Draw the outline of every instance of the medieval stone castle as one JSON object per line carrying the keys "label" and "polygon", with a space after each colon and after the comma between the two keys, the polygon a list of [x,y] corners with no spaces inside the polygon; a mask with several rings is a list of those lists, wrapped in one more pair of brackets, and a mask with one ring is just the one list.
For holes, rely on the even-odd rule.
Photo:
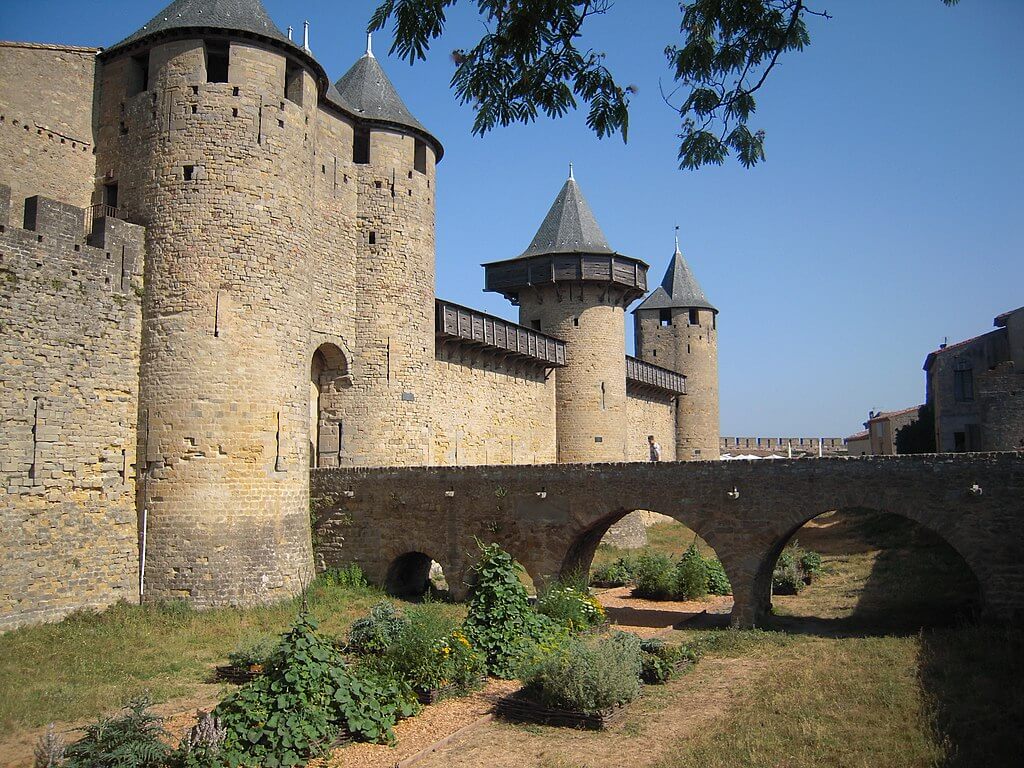
{"label": "medieval stone castle", "polygon": [[[143,566],[145,598],[186,598],[199,605],[256,603],[295,594],[311,573],[309,467],[647,461],[647,435],[654,435],[665,460],[715,458],[719,452],[716,309],[705,296],[677,246],[662,284],[648,292],[648,264],[611,248],[571,173],[527,249],[485,264],[485,290],[499,292],[519,308],[519,324],[435,298],[434,173],[443,146],[408,110],[370,50],[333,84],[311,53],[275,27],[258,0],[176,0],[136,33],[107,49],[0,43],[0,489],[0,630],[138,596]],[[635,311],[637,358],[626,356],[625,311],[646,295]]]}

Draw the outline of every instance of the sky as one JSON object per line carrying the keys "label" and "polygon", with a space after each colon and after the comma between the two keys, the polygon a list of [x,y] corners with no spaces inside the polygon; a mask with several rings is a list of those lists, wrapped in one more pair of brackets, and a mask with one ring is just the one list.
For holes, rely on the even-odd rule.
{"label": "sky", "polygon": [[[734,161],[694,172],[677,169],[678,117],[660,96],[672,83],[663,48],[680,38],[677,0],[618,0],[606,15],[588,20],[581,45],[601,52],[620,83],[634,85],[628,144],[617,138],[599,140],[586,128],[584,110],[562,118],[496,130],[482,138],[471,135],[472,109],[458,104],[450,89],[451,49],[473,45],[482,28],[473,0],[460,0],[427,60],[413,66],[388,55],[390,29],[374,35],[374,51],[412,112],[446,147],[437,178],[437,295],[515,320],[517,310],[499,295],[483,293],[482,262],[516,256],[526,248],[567,175],[569,162],[613,249],[650,263],[650,285],[658,285],[673,251],[674,226],[680,226],[681,248],[718,314],[721,434],[761,436],[845,436],[860,429],[870,410],[903,408],[924,401],[924,356],[947,338],[952,342],[988,331],[996,314],[1024,305],[1024,153],[1019,150],[1024,114],[1024,1],[966,0],[950,9],[939,0],[864,0],[820,3],[834,18],[811,21],[811,47],[784,58],[762,90],[751,126],[767,131],[766,162],[748,171]],[[37,0],[31,3],[0,2],[0,39],[108,47],[133,32],[167,4],[161,0]],[[334,80],[365,51],[365,28],[376,0],[264,0],[269,13],[282,29],[311,21],[310,49]],[[632,317],[627,322],[627,345],[632,348]]]}

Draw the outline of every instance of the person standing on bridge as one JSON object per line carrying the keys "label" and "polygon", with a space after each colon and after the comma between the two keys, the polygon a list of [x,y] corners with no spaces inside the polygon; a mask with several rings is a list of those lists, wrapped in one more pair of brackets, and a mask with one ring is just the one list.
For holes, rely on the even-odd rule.
{"label": "person standing on bridge", "polygon": [[660,461],[661,455],[661,446],[655,440],[654,435],[648,435],[648,442],[650,461],[655,462]]}

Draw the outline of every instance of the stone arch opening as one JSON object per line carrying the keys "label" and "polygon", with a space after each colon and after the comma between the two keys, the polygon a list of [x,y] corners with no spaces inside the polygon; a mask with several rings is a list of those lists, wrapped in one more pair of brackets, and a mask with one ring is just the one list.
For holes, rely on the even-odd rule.
{"label": "stone arch opening", "polygon": [[[946,537],[921,521],[916,515],[864,507],[846,507],[809,516],[777,539],[762,560],[754,579],[754,594],[760,621],[790,629],[829,627],[837,631],[913,632],[923,627],[950,625],[977,618],[983,603],[983,586],[974,568]],[[787,550],[795,541],[803,551],[815,551],[822,557],[821,573],[804,577],[802,569],[791,564],[802,557],[799,551]],[[789,586],[798,580],[805,583],[793,590]]]}
{"label": "stone arch opening", "polygon": [[429,594],[436,597],[448,595],[449,587],[442,566],[428,555],[419,551],[412,551],[403,554],[394,559],[388,568],[384,583],[385,591],[390,595],[406,599],[421,599]]}
{"label": "stone arch opening", "polygon": [[344,453],[344,419],[343,392],[351,387],[351,377],[347,358],[338,345],[328,342],[320,345],[313,353],[310,365],[309,398],[309,462],[311,468],[340,466]]}
{"label": "stone arch opening", "polygon": [[[689,584],[682,585],[672,573],[689,547],[695,545],[706,566],[727,574],[728,567],[722,562],[718,551],[700,532],[702,525],[695,521],[688,526],[685,515],[667,515],[647,505],[637,509],[620,509],[601,518],[574,539],[568,548],[561,567],[561,578],[577,579],[582,575],[587,577],[612,619],[619,624],[663,629],[702,612],[726,616],[731,613],[733,603],[729,584],[717,578],[712,589],[689,599],[684,595]],[[659,560],[670,565],[662,582],[671,592],[648,598],[635,592],[638,565],[653,564]]]}

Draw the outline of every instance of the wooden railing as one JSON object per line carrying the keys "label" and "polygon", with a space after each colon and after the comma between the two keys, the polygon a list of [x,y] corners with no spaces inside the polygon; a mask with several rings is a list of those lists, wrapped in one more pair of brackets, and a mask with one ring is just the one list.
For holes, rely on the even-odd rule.
{"label": "wooden railing", "polygon": [[634,357],[626,356],[626,377],[627,381],[677,394],[685,394],[685,376],[676,372],[651,364]]}
{"label": "wooden railing", "polygon": [[441,337],[450,337],[541,362],[548,367],[560,367],[566,364],[566,342],[500,318],[443,300],[436,299],[436,334]]}

